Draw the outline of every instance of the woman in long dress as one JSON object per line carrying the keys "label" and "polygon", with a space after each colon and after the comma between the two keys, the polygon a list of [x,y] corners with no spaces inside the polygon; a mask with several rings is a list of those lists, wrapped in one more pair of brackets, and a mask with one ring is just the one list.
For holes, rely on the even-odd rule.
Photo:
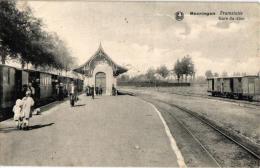
{"label": "woman in long dress", "polygon": [[29,125],[29,120],[31,116],[31,109],[34,104],[34,101],[32,97],[31,98],[31,93],[32,92],[28,91],[27,90],[26,95],[22,100],[23,102],[22,108],[23,122],[23,129],[27,129],[28,131]]}

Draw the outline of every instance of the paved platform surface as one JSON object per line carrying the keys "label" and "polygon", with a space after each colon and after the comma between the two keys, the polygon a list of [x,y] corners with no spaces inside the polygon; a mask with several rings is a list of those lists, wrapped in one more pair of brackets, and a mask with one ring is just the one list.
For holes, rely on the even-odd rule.
{"label": "paved platform surface", "polygon": [[129,96],[119,96],[115,97],[107,96],[97,97],[94,101],[89,97],[81,96],[79,101],[76,107],[71,108],[68,101],[60,104],[44,112],[40,115],[31,117],[31,130],[26,131],[16,130],[13,120],[4,121],[0,123],[0,165],[58,166],[165,166],[178,167],[176,156],[170,145],[170,142],[166,134],[162,122],[153,107],[137,98]]}

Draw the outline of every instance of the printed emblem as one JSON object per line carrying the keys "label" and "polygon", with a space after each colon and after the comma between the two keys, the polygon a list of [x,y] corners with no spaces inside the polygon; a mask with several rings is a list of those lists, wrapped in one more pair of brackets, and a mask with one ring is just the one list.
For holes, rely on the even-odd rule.
{"label": "printed emblem", "polygon": [[175,17],[177,21],[180,21],[184,19],[184,13],[180,11],[178,11],[175,13]]}

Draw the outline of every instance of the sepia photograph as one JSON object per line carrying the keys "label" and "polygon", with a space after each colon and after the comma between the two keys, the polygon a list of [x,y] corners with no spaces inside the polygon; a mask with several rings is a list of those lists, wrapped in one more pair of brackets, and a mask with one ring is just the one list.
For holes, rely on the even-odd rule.
{"label": "sepia photograph", "polygon": [[102,1],[82,0],[0,0],[0,167],[12,166],[85,167],[260,167],[260,7],[258,2],[162,1],[148,0],[142,1],[106,0]]}

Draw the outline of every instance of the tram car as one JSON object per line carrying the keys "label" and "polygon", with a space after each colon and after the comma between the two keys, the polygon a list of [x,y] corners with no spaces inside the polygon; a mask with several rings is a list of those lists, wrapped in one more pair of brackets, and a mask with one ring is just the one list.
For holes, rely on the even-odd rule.
{"label": "tram car", "polygon": [[63,76],[50,73],[33,70],[24,70],[6,65],[0,65],[0,121],[7,118],[12,116],[14,114],[10,111],[18,98],[21,99],[23,98],[27,89],[28,84],[31,83],[35,90],[34,98],[36,106],[43,105],[53,101],[57,100],[57,87],[61,82],[65,89],[64,95],[66,91],[71,80],[75,81],[79,92],[83,91],[83,80],[76,76],[70,77]]}
{"label": "tram car", "polygon": [[208,83],[208,89],[207,91],[213,96],[227,97],[228,98],[246,99],[251,101],[252,99],[258,100],[260,96],[260,77],[258,76],[242,76],[240,77],[219,77],[209,78],[207,79]]}

